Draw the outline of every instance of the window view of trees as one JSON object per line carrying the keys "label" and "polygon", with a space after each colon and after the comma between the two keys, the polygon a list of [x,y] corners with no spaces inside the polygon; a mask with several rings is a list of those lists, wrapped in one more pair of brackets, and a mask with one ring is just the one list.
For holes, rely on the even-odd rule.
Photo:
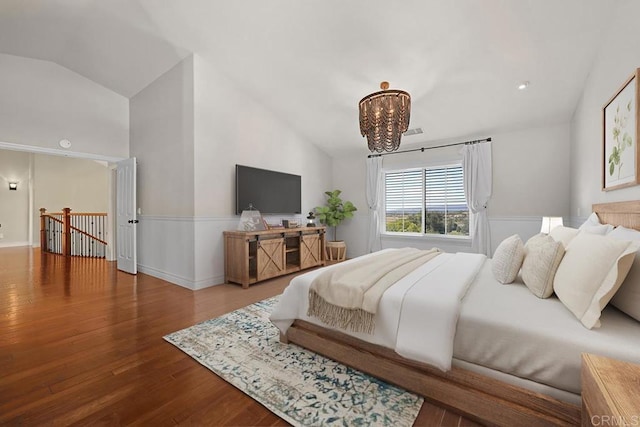
{"label": "window view of trees", "polygon": [[455,166],[387,172],[385,176],[385,228],[387,232],[469,236],[469,213],[464,196],[462,168],[460,164]]}
{"label": "window view of trees", "polygon": [[[437,211],[435,212],[426,212],[425,218],[424,231],[425,234],[444,234],[469,236],[469,216],[468,211],[452,212]],[[422,233],[421,224],[421,213],[410,214],[408,215],[387,213],[386,218],[386,232],[393,232]]]}

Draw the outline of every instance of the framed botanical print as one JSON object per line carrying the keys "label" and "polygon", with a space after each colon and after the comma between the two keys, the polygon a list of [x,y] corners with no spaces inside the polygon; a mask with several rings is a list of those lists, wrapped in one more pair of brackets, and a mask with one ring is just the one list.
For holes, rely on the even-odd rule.
{"label": "framed botanical print", "polygon": [[639,133],[638,129],[639,99],[640,101],[638,82],[640,78],[640,69],[637,69],[604,106],[602,114],[603,130],[602,189],[606,191],[640,184],[639,169],[639,158],[640,152],[638,148]]}

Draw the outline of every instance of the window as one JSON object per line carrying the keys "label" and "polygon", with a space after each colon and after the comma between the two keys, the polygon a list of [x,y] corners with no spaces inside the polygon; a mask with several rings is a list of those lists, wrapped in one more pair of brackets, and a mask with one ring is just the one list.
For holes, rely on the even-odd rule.
{"label": "window", "polygon": [[384,224],[386,232],[430,235],[469,236],[469,214],[464,194],[463,174],[462,165],[456,165],[384,172],[385,200]]}

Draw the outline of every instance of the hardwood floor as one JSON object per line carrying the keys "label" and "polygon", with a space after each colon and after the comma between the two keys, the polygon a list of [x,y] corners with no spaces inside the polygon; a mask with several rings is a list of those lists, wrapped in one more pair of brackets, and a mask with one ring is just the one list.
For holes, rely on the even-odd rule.
{"label": "hardwood floor", "polygon": [[[161,338],[166,334],[283,292],[291,276],[261,283],[244,290],[234,285],[221,285],[194,292],[144,274],[133,276],[115,270],[115,264],[101,260],[61,257],[23,247],[0,249],[0,424],[7,425],[210,425],[257,426],[288,425],[284,421]],[[471,426],[476,424],[451,412],[426,402],[415,425]]]}

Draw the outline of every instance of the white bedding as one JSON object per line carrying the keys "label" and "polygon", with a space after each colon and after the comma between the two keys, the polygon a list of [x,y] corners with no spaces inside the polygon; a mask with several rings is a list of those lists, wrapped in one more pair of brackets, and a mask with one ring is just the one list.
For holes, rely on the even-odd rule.
{"label": "white bedding", "polygon": [[[380,300],[374,333],[370,334],[342,331],[358,338],[393,349],[399,354],[410,359],[430,364],[445,371],[450,369],[453,351],[453,342],[461,301],[471,283],[485,260],[485,255],[463,253],[453,254],[443,253],[418,268],[403,278],[385,292]],[[309,286],[320,271],[316,270],[293,279],[281,297],[270,318],[273,322],[284,334],[295,319],[301,319],[326,327],[320,320],[307,316]],[[384,251],[393,251],[397,249],[387,249]]]}
{"label": "white bedding", "polygon": [[527,379],[576,394],[580,393],[581,352],[594,353],[640,364],[640,323],[611,306],[606,307],[601,317],[602,327],[589,330],[554,296],[547,299],[539,299],[531,293],[519,278],[513,284],[503,285],[494,280],[491,270],[491,260],[487,260],[464,298],[458,323],[454,347],[454,358]]}
{"label": "white bedding", "polygon": [[[580,393],[581,352],[590,352],[640,364],[640,323],[610,306],[603,311],[601,328],[587,330],[557,298],[541,299],[533,295],[518,278],[515,283],[504,285],[496,281],[491,272],[491,260],[485,260],[462,300],[453,343],[453,358],[456,365],[478,366],[497,375],[490,375],[502,380],[507,377],[524,379],[575,395]],[[404,296],[415,280],[414,276],[410,281],[399,283],[384,293],[376,320],[376,329],[373,335],[341,331],[360,339],[394,349],[400,321],[394,314],[406,301],[415,301]],[[319,321],[306,316],[308,303],[307,294],[308,286],[319,269],[294,278],[282,296],[271,321],[284,333],[296,318],[327,327]],[[410,315],[401,315],[406,322],[414,324],[409,334],[403,338],[403,342],[415,341],[417,348],[428,349],[435,333],[442,328],[438,320],[417,317],[420,312],[429,316],[429,311],[419,307],[416,300]],[[433,262],[451,261],[452,254],[442,254],[422,267],[436,270],[436,264],[426,267]],[[449,354],[449,362],[438,360],[436,366],[445,369],[452,362]],[[411,359],[425,361],[424,357],[416,354],[406,355],[398,353]],[[437,292],[446,291],[446,281],[441,281]]]}

